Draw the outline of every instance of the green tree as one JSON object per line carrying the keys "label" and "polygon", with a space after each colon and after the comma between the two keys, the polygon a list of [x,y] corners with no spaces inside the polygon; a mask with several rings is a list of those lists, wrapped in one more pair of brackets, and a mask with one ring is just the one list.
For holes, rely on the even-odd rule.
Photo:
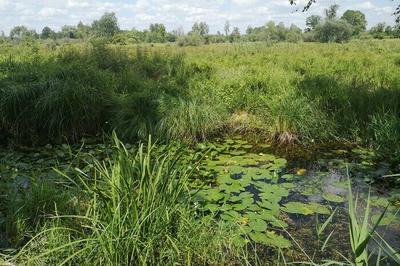
{"label": "green tree", "polygon": [[315,30],[316,27],[322,23],[322,17],[317,15],[312,15],[306,19],[306,27],[307,25],[306,32],[308,32],[314,30]]}
{"label": "green tree", "polygon": [[361,11],[355,10],[349,10],[345,11],[341,18],[342,19],[348,22],[353,28],[353,33],[356,35],[360,33],[360,32],[364,32],[366,30],[367,22],[365,15]]}
{"label": "green tree", "polygon": [[343,20],[339,20],[331,19],[332,20],[327,20],[321,25],[316,28],[316,36],[319,41],[324,42],[344,42],[350,39],[352,35],[352,28],[350,24]]}
{"label": "green tree", "polygon": [[231,26],[229,21],[226,21],[224,26],[225,36],[228,36],[230,34],[230,30]]}
{"label": "green tree", "polygon": [[86,25],[81,22],[79,22],[77,26],[77,38],[83,39],[87,39],[90,36],[91,32],[91,27],[88,25]]}
{"label": "green tree", "polygon": [[98,20],[93,21],[92,26],[94,33],[98,36],[104,37],[111,38],[117,33],[120,31],[118,23],[118,20],[114,12],[110,12],[110,13],[107,12]]}
{"label": "green tree", "polygon": [[325,9],[325,13],[326,19],[331,20],[336,18],[338,9],[339,9],[339,5],[335,4],[333,6],[332,4],[329,8]]}
{"label": "green tree", "polygon": [[29,35],[29,31],[26,26],[15,26],[10,32],[10,38],[13,40],[20,40]]}
{"label": "green tree", "polygon": [[277,27],[274,21],[270,21],[266,23],[264,33],[267,41],[268,40],[277,40],[278,38],[277,31]]}
{"label": "green tree", "polygon": [[205,22],[195,22],[192,27],[192,32],[195,33],[196,33],[203,37],[207,35],[208,35],[209,31],[209,25]]}
{"label": "green tree", "polygon": [[231,34],[230,34],[229,38],[230,42],[238,42],[241,38],[241,36],[240,31],[238,27],[234,27]]}
{"label": "green tree", "polygon": [[162,43],[166,42],[166,37],[167,33],[165,25],[160,23],[153,23],[155,24],[151,24],[149,28],[149,31],[146,36],[147,42]]}
{"label": "green tree", "polygon": [[64,38],[75,39],[77,38],[77,28],[75,26],[65,25],[61,27],[61,32],[59,32],[59,34],[60,38]]}
{"label": "green tree", "polygon": [[383,23],[379,23],[375,26],[370,29],[370,33],[374,38],[379,39],[383,39],[385,36],[385,32],[386,24],[382,22]]}
{"label": "green tree", "polygon": [[294,24],[291,24],[291,25],[287,32],[286,37],[286,41],[296,43],[302,40],[303,36],[302,35],[302,31],[299,27]]}
{"label": "green tree", "polygon": [[40,36],[41,39],[54,39],[56,38],[56,34],[51,28],[46,26],[46,27],[43,28]]}

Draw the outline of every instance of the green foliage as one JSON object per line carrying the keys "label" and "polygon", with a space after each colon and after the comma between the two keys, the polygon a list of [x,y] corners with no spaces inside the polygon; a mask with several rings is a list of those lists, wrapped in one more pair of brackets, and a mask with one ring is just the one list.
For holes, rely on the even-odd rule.
{"label": "green foliage", "polygon": [[102,17],[98,20],[93,21],[92,25],[92,29],[97,36],[111,38],[117,33],[120,31],[118,24],[118,20],[114,12],[109,13],[105,12]]}
{"label": "green foliage", "polygon": [[200,35],[195,33],[192,34],[178,37],[177,41],[177,45],[180,46],[198,46],[204,43]]}
{"label": "green foliage", "polygon": [[322,20],[322,17],[317,15],[312,15],[306,19],[306,27],[307,25],[306,31],[310,31],[315,30],[317,26],[321,24]]}
{"label": "green foliage", "polygon": [[328,20],[327,20],[316,28],[316,37],[322,42],[337,42],[339,43],[347,41],[352,37],[353,31],[351,26],[347,21],[341,20],[330,19]]}
{"label": "green foliage", "polygon": [[357,35],[358,34],[366,30],[367,22],[364,14],[360,11],[350,10],[346,10],[340,19],[347,21],[353,28],[353,33]]}

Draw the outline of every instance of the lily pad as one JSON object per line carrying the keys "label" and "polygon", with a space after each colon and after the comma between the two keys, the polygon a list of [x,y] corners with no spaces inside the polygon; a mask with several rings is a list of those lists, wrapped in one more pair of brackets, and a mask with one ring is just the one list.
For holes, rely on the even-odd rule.
{"label": "lily pad", "polygon": [[212,212],[215,212],[219,210],[219,206],[217,204],[213,204],[211,203],[206,205],[205,204],[204,208]]}
{"label": "lily pad", "polygon": [[331,213],[329,209],[327,207],[316,202],[310,202],[308,205],[310,209],[314,211],[313,212],[324,215],[329,215]]}
{"label": "lily pad", "polygon": [[263,201],[258,201],[257,204],[261,207],[265,208],[272,211],[278,212],[278,211],[280,207],[278,203],[276,202],[272,202],[265,200],[261,200]]}
{"label": "lily pad", "polygon": [[260,219],[254,219],[249,221],[249,226],[253,231],[260,232],[265,232],[267,228],[267,224],[264,220]]}
{"label": "lily pad", "polygon": [[[385,214],[383,218],[381,220],[379,224],[381,226],[386,226],[388,225],[397,222],[395,223],[400,224],[400,218],[396,216],[393,214]],[[371,221],[374,225],[377,222],[380,216],[380,214],[376,214],[371,217]]]}
{"label": "lily pad", "polygon": [[288,213],[298,214],[307,215],[313,214],[315,212],[308,206],[310,205],[300,202],[289,202],[283,205],[285,206],[281,209],[284,211]]}
{"label": "lily pad", "polygon": [[333,194],[334,193],[324,192],[322,195],[323,198],[328,201],[337,203],[341,203],[345,201],[345,198],[339,195]]}
{"label": "lily pad", "polygon": [[273,246],[279,248],[287,248],[291,247],[291,245],[290,241],[280,235],[279,235],[272,231],[267,231],[266,233],[254,232],[249,233],[249,237],[254,241],[258,243],[263,244],[269,246]]}
{"label": "lily pad", "polygon": [[287,174],[283,175],[280,177],[286,180],[291,180],[295,177],[294,176],[293,174]]}
{"label": "lily pad", "polygon": [[246,151],[242,151],[239,150],[235,151],[231,151],[229,154],[233,156],[238,156],[246,154]]}
{"label": "lily pad", "polygon": [[217,202],[223,199],[226,194],[222,193],[220,189],[216,188],[209,188],[211,189],[204,190],[199,192],[199,195],[205,200],[211,202]]}
{"label": "lily pad", "polygon": [[237,235],[233,237],[232,241],[234,246],[238,247],[242,247],[246,245],[249,241],[249,240],[240,235]]}

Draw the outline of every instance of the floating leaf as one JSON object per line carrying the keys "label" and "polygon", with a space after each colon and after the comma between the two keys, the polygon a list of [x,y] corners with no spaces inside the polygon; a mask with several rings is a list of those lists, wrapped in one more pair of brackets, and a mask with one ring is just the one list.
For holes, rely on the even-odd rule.
{"label": "floating leaf", "polygon": [[280,177],[286,180],[291,180],[295,177],[294,176],[293,174],[287,174],[283,175]]}
{"label": "floating leaf", "polygon": [[[393,223],[400,224],[400,220],[399,217],[398,217],[393,214],[391,214],[387,213],[381,220],[379,224],[381,226],[386,226]],[[376,224],[380,217],[380,214],[376,214],[371,217],[372,224]]]}
{"label": "floating leaf", "polygon": [[341,203],[345,201],[344,197],[342,197],[342,196],[327,192],[324,192],[322,195],[323,198],[328,201],[332,202]]}
{"label": "floating leaf", "polygon": [[221,219],[222,219],[226,221],[232,222],[236,222],[240,220],[242,216],[237,211],[231,210],[230,211],[224,212],[224,213],[220,215]]}
{"label": "floating leaf", "polygon": [[232,184],[233,180],[230,175],[231,174],[220,174],[217,178],[217,182],[220,184]]}
{"label": "floating leaf", "polygon": [[254,231],[258,232],[262,232],[266,231],[267,227],[267,223],[264,220],[260,219],[252,219],[254,220],[250,220],[249,225],[250,228]]}
{"label": "floating leaf", "polygon": [[309,208],[314,212],[319,214],[328,215],[330,214],[330,210],[325,206],[315,202],[312,202],[308,203]]}
{"label": "floating leaf", "polygon": [[265,208],[272,211],[276,211],[276,212],[278,211],[280,207],[278,203],[276,202],[272,202],[265,200],[261,200],[263,201],[258,201],[257,204],[261,207]]}
{"label": "floating leaf", "polygon": [[199,195],[205,200],[211,202],[218,202],[218,201],[223,199],[225,195],[225,194],[220,191],[220,189],[216,188],[209,188],[211,189],[204,190],[199,192]]}
{"label": "floating leaf", "polygon": [[204,208],[212,212],[215,212],[219,210],[219,206],[216,204],[208,204],[204,206]]}
{"label": "floating leaf", "polygon": [[235,151],[231,151],[229,154],[233,156],[238,156],[246,154],[246,151],[242,151],[239,150]]}
{"label": "floating leaf", "polygon": [[265,233],[253,232],[249,233],[249,237],[254,241],[258,243],[263,244],[269,246],[273,246],[279,248],[287,248],[291,247],[291,245],[290,241],[272,231],[268,231]]}
{"label": "floating leaf", "polygon": [[308,206],[310,205],[300,202],[290,202],[283,205],[285,206],[281,209],[284,211],[288,213],[300,214],[307,215],[313,214],[315,212]]}
{"label": "floating leaf", "polygon": [[246,244],[250,241],[242,236],[238,235],[237,235],[233,237],[232,242],[234,246],[238,247],[242,247],[246,245]]}

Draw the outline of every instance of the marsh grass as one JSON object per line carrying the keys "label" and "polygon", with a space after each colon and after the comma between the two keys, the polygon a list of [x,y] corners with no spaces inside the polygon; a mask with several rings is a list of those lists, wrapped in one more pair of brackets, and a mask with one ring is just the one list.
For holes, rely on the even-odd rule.
{"label": "marsh grass", "polygon": [[[357,41],[346,44],[286,43],[217,44],[182,48],[171,46],[120,46],[107,44],[102,40],[92,40],[91,43],[80,43],[66,44],[51,50],[43,46],[22,44],[9,47],[0,52],[0,92],[0,133],[13,142],[41,143],[55,142],[65,138],[75,142],[83,137],[109,133],[114,129],[126,140],[146,139],[147,135],[151,134],[165,140],[183,139],[187,142],[196,142],[227,130],[222,129],[256,132],[270,140],[283,144],[337,141],[345,141],[374,147],[387,159],[398,161],[400,100],[400,71],[397,58],[392,56],[400,48],[396,40],[372,41]],[[249,120],[231,128],[229,118],[237,114],[248,114]]]}

